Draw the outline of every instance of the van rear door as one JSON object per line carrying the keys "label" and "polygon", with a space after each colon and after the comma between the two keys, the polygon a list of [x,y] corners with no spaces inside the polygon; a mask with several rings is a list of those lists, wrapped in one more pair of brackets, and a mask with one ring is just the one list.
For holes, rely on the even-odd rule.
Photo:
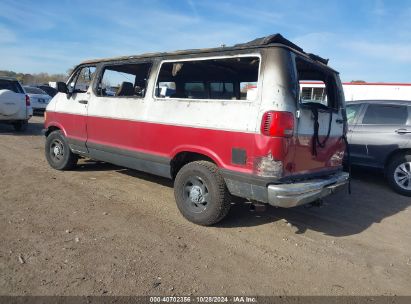
{"label": "van rear door", "polygon": [[317,62],[302,58],[296,57],[296,70],[299,83],[300,91],[297,109],[297,124],[295,134],[295,150],[292,175],[323,175],[341,169],[345,148],[343,137],[345,130],[345,123],[343,118],[344,104],[344,97],[340,80],[338,74],[326,66]]}

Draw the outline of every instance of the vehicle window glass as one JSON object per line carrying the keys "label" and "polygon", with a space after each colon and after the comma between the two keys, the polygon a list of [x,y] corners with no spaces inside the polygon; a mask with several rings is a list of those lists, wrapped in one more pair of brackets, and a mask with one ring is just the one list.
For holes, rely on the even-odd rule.
{"label": "vehicle window glass", "polygon": [[43,94],[48,95],[44,91],[38,88],[34,87],[24,87],[25,91],[30,94]]}
{"label": "vehicle window glass", "polygon": [[355,117],[357,116],[359,109],[360,111],[361,105],[362,104],[357,104],[353,105],[348,105],[346,106],[346,110],[347,120],[348,124],[350,124],[354,123]]}
{"label": "vehicle window glass", "polygon": [[105,67],[100,81],[98,85],[98,95],[104,97],[130,97],[141,98],[145,96],[149,71],[151,67],[151,63],[127,63],[129,64],[124,64],[108,66]]}
{"label": "vehicle window glass", "polygon": [[196,98],[201,99],[207,98],[207,94],[206,92],[204,83],[200,82],[187,82],[189,83],[185,83],[184,86],[185,93],[187,96],[187,98],[196,99]]}
{"label": "vehicle window glass", "polygon": [[385,125],[389,124],[400,125],[405,124],[408,118],[408,112],[406,106],[389,105],[383,105],[369,104],[363,119],[363,124],[381,124]]}
{"label": "vehicle window glass", "polygon": [[230,82],[211,82],[210,85],[210,95],[211,99],[235,99],[234,88],[234,84]]}
{"label": "vehicle window glass", "polygon": [[57,94],[57,90],[51,87],[47,86],[39,86],[39,88],[46,92],[49,96],[53,97]]}
{"label": "vehicle window glass", "polygon": [[21,87],[17,81],[2,79],[0,79],[0,90],[8,90],[12,91],[16,93],[23,93],[23,91]]}
{"label": "vehicle window glass", "polygon": [[86,93],[94,77],[96,69],[94,66],[86,66],[88,67],[83,67],[79,70],[77,72],[72,80],[69,85],[73,92],[74,93]]}
{"label": "vehicle window glass", "polygon": [[168,98],[176,92],[175,87],[176,89],[176,85],[175,82],[159,82],[157,83],[156,92],[156,96],[166,98]]}
{"label": "vehicle window glass", "polygon": [[334,75],[334,73],[316,64],[297,58],[296,63],[300,89],[300,103],[304,104],[317,103],[333,109],[338,109],[343,100],[337,85],[338,76]]}
{"label": "vehicle window glass", "polygon": [[257,89],[257,83],[255,82],[241,82],[240,85],[240,99],[243,100],[252,100],[256,97]]}
{"label": "vehicle window glass", "polygon": [[[189,61],[167,62],[162,64],[157,82],[156,97],[173,98],[234,100],[254,100],[257,94],[257,90],[259,66],[259,58],[254,56],[242,57],[219,59],[197,60]],[[171,88],[166,84],[174,84]],[[167,85],[167,89],[163,88]],[[166,92],[170,89],[170,93]]]}

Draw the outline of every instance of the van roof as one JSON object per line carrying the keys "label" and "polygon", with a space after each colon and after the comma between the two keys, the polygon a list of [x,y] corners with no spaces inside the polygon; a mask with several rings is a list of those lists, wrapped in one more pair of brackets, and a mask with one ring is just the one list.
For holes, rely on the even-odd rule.
{"label": "van roof", "polygon": [[138,55],[116,57],[87,60],[81,63],[82,64],[99,63],[109,61],[118,61],[130,59],[137,59],[182,55],[190,55],[215,52],[221,52],[237,50],[252,49],[266,47],[285,47],[297,53],[314,61],[316,61],[324,65],[328,65],[328,59],[321,58],[321,57],[310,53],[306,53],[303,49],[285,38],[280,34],[275,34],[259,38],[258,38],[248,42],[239,44],[229,47],[223,46],[215,48],[190,49],[186,50],[179,50],[171,52],[164,52],[146,53]]}

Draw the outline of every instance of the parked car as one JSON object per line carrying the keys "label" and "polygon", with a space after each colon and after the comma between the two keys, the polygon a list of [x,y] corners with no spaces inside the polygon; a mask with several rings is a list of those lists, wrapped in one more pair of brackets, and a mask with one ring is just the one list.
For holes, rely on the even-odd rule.
{"label": "parked car", "polygon": [[14,78],[0,76],[0,122],[3,123],[12,124],[16,131],[20,131],[25,130],[28,124],[28,120],[32,117],[33,113],[30,103],[30,98],[25,92],[18,80]]}
{"label": "parked car", "polygon": [[51,98],[45,91],[36,87],[28,86],[24,86],[25,92],[29,95],[33,111],[43,111],[45,110],[48,103],[50,102]]}
{"label": "parked car", "polygon": [[42,90],[47,93],[50,97],[54,97],[57,93],[58,91],[54,88],[48,85],[33,85],[31,86],[36,87]]}
{"label": "parked car", "polygon": [[351,164],[360,166],[376,168],[383,170],[390,185],[395,191],[404,195],[411,196],[411,101],[373,100],[365,100],[347,103],[347,116],[349,128],[348,136],[348,140],[350,147],[350,158]]}
{"label": "parked car", "polygon": [[[177,205],[184,217],[197,224],[210,225],[222,220],[227,214],[231,205],[231,195],[286,208],[312,202],[344,187],[349,175],[341,170],[345,146],[342,138],[344,134],[344,111],[345,105],[338,73],[329,67],[325,59],[306,53],[299,47],[277,34],[232,47],[164,53],[88,61],[82,63],[75,68],[67,83],[57,83],[59,92],[47,107],[45,118],[46,157],[51,167],[62,171],[75,167],[79,155],[147,172],[174,180],[174,192]],[[327,88],[327,102],[319,103],[314,100],[303,100],[299,98],[298,80],[322,80]],[[176,89],[170,96],[164,96],[158,88],[166,85]],[[118,87],[114,97],[105,93],[108,86]]]}

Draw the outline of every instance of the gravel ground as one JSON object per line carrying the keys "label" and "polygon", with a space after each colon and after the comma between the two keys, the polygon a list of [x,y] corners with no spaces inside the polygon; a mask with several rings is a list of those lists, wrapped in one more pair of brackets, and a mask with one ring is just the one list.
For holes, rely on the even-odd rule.
{"label": "gravel ground", "polygon": [[12,126],[0,125],[0,295],[258,295],[411,295],[411,198],[400,196],[389,189],[381,175],[357,170],[352,184],[353,194],[339,193],[326,199],[324,205],[317,207],[299,207],[287,210],[268,207],[265,212],[251,212],[247,204],[235,201],[227,219],[215,227],[199,227],[185,220],[179,213],[174,201],[172,183],[165,179],[91,160],[81,160],[76,170],[67,172],[55,171],[47,165],[44,155],[44,139],[41,133],[43,117],[33,117],[27,131],[20,134],[13,131]]}

